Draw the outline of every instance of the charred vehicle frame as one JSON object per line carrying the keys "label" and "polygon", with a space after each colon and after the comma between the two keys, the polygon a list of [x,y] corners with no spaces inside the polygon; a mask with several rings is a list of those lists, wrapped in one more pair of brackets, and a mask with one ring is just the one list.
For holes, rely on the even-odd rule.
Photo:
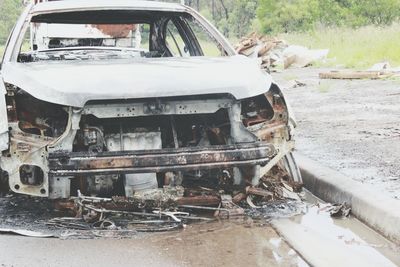
{"label": "charred vehicle frame", "polygon": [[[222,194],[238,195],[259,186],[260,179],[276,168],[282,169],[292,181],[301,182],[301,178],[292,154],[294,147],[293,133],[295,122],[282,92],[267,73],[261,70],[258,63],[237,54],[225,38],[197,12],[183,5],[148,1],[82,1],[51,1],[29,6],[21,16],[10,36],[1,67],[0,96],[0,165],[3,179],[7,179],[11,190],[18,193],[55,199],[69,198],[79,191],[88,195],[104,197],[117,196],[134,197],[149,190],[166,192],[166,188],[183,188],[180,197],[198,199],[183,204],[214,204],[200,199],[210,197],[198,188],[212,188]],[[107,24],[122,27],[116,33],[104,32],[104,37],[43,36],[43,26],[48,24],[61,25],[72,24],[101,29]],[[192,22],[197,25],[218,50],[219,56],[207,56],[200,33],[192,27]],[[148,33],[146,49],[139,46],[140,29]],[[29,52],[21,51],[27,31],[30,35]]]}

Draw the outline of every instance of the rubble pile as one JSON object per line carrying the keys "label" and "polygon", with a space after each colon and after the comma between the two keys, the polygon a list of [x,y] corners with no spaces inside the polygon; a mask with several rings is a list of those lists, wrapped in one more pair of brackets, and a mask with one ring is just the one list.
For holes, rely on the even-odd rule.
{"label": "rubble pile", "polygon": [[[115,196],[111,197],[96,197],[83,195],[79,190],[77,196],[55,202],[45,199],[38,199],[33,202],[26,201],[27,196],[9,195],[0,200],[0,211],[4,215],[0,222],[0,233],[10,233],[33,237],[55,237],[63,239],[123,238],[130,238],[140,233],[149,232],[162,232],[183,229],[189,224],[199,222],[208,222],[222,219],[235,218],[235,221],[252,221],[263,225],[277,218],[287,218],[307,213],[309,205],[304,200],[305,193],[302,189],[302,184],[292,180],[287,172],[276,166],[262,178],[258,186],[244,186],[232,189],[210,188],[199,186],[184,188],[179,186],[150,189],[135,193],[134,197]],[[349,217],[350,209],[347,204],[316,203],[319,213],[326,213],[334,218]]]}
{"label": "rubble pile", "polygon": [[246,56],[252,58],[259,58],[261,62],[261,67],[269,72],[271,68],[275,67],[280,64],[283,60],[283,51],[288,47],[287,43],[283,40],[273,37],[266,36],[260,35],[256,33],[251,33],[250,35],[241,39],[235,48],[238,53]]}
{"label": "rubble pile", "polygon": [[305,47],[297,45],[289,45],[283,40],[276,37],[273,37],[251,33],[250,35],[241,39],[235,48],[238,53],[251,58],[257,58],[260,60],[261,68],[269,72],[275,69],[286,69],[290,67],[302,68],[307,67],[316,62],[321,61],[326,59],[330,49],[309,49]]}

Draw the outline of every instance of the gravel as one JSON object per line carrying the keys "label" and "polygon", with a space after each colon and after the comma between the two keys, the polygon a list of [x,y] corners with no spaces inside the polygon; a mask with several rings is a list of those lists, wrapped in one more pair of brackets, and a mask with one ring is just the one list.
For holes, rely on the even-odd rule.
{"label": "gravel", "polygon": [[[400,200],[400,79],[394,77],[383,80],[319,80],[318,73],[326,69],[306,68],[287,70],[281,73],[274,73],[273,77],[282,88],[292,107],[298,123],[297,133],[297,150],[307,156],[327,166],[337,170],[357,181],[372,185],[379,192]],[[305,86],[294,87],[295,81],[305,83]]]}

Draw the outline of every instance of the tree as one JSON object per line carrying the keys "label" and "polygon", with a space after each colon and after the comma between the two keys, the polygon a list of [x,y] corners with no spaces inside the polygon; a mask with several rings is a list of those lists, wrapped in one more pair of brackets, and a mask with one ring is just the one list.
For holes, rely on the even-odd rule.
{"label": "tree", "polygon": [[363,24],[388,25],[399,18],[400,12],[400,0],[352,0],[352,8],[354,15],[362,19],[359,20],[359,24]]}
{"label": "tree", "polygon": [[[199,4],[201,13],[214,23],[213,24],[226,36],[229,37],[233,36],[237,37],[241,37],[247,33],[251,30],[250,28],[254,19],[256,18],[256,13],[258,2],[258,0],[202,0]],[[187,1],[186,4],[191,4],[191,2]]]}
{"label": "tree", "polygon": [[285,32],[289,32],[303,30],[307,30],[313,28],[319,17],[319,0],[288,0],[284,1],[266,0],[260,0],[260,2],[257,14],[264,32],[268,33]]}
{"label": "tree", "polygon": [[0,45],[4,45],[6,41],[8,36],[14,25],[21,12],[22,8],[22,1],[18,0],[1,0],[0,3]]}
{"label": "tree", "polygon": [[251,27],[253,21],[256,16],[256,13],[258,2],[257,0],[235,0],[233,6],[231,13],[228,20],[230,27],[230,35],[237,37],[242,37],[251,31],[250,27]]}
{"label": "tree", "polygon": [[287,32],[312,30],[318,23],[327,26],[340,26],[344,25],[351,26],[359,26],[371,24],[380,25],[388,25],[400,19],[400,0],[283,0],[279,1],[273,0],[260,0],[257,16],[265,33]]}

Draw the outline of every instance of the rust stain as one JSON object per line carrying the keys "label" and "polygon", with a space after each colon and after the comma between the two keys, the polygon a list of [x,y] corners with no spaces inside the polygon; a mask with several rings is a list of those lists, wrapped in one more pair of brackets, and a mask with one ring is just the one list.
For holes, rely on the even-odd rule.
{"label": "rust stain", "polygon": [[91,26],[99,30],[103,33],[112,37],[117,38],[124,38],[128,37],[131,31],[135,31],[137,27],[137,24],[91,24]]}

